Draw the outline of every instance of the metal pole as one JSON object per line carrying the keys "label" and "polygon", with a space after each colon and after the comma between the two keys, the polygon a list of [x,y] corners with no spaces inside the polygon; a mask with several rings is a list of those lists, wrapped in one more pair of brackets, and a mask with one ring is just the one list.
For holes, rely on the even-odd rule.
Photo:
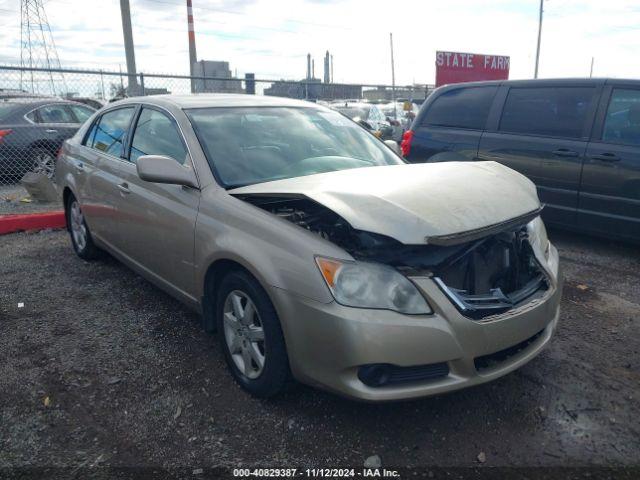
{"label": "metal pole", "polygon": [[541,35],[543,16],[543,0],[540,0],[539,13],[539,25],[537,43],[534,78],[538,78],[538,74],[539,60],[541,40]]}
{"label": "metal pole", "polygon": [[127,93],[131,96],[136,95],[138,90],[137,86],[136,69],[135,56],[132,31],[129,0],[120,0],[120,4],[123,30],[125,53],[127,66],[128,82]]}
{"label": "metal pole", "polygon": [[102,70],[100,70],[100,74],[101,90],[102,97],[101,97],[104,101],[105,97],[104,80],[104,79]]}
{"label": "metal pole", "polygon": [[594,57],[592,57],[591,60],[590,73],[589,77],[592,78],[593,74],[594,61]]}
{"label": "metal pole", "polygon": [[392,100],[394,108],[394,120],[397,119],[397,108],[396,104],[395,85],[395,74],[394,59],[393,44],[393,40],[392,33],[390,33],[390,40],[391,62],[392,84]]}

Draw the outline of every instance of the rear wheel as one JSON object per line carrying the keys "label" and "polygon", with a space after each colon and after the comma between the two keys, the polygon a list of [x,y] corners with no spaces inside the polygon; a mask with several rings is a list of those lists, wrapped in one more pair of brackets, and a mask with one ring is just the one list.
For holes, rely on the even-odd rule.
{"label": "rear wheel", "polygon": [[54,177],[55,171],[55,164],[56,160],[54,154],[49,150],[42,148],[34,148],[31,152],[32,171],[46,176],[50,179]]}
{"label": "rear wheel", "polygon": [[76,198],[72,195],[70,195],[65,209],[67,226],[69,231],[73,247],[77,255],[84,260],[92,260],[99,257],[100,250],[94,244],[88,227],[85,220],[84,215]]}
{"label": "rear wheel", "polygon": [[236,381],[248,392],[259,397],[270,397],[282,392],[288,384],[290,376],[286,347],[277,314],[267,294],[257,281],[247,272],[238,270],[228,273],[221,281],[216,301],[218,330],[226,361]]}

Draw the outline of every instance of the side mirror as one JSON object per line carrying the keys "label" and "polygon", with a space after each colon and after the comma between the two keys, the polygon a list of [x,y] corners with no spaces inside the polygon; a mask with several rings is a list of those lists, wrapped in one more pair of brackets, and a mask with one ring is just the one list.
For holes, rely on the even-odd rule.
{"label": "side mirror", "polygon": [[136,165],[138,176],[143,180],[154,183],[173,184],[187,186],[197,188],[199,187],[193,170],[180,164],[175,160],[166,156],[156,155],[145,155],[138,158]]}
{"label": "side mirror", "polygon": [[398,155],[401,156],[401,151],[399,146],[397,142],[393,140],[387,140],[383,143]]}

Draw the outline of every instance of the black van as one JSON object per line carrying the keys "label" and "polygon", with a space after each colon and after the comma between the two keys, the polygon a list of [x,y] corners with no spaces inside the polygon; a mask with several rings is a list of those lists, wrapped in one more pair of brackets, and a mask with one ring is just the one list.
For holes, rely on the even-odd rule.
{"label": "black van", "polygon": [[401,147],[405,158],[410,162],[490,160],[499,162],[529,177],[537,186],[540,198],[545,205],[543,217],[547,223],[603,235],[640,241],[640,81],[609,79],[562,79],[484,82],[450,85],[438,89],[425,101],[410,130],[405,133]]}

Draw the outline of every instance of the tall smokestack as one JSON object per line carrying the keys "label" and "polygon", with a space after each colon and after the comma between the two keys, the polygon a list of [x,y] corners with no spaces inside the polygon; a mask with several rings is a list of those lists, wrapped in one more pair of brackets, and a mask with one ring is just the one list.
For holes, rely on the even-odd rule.
{"label": "tall smokestack", "polygon": [[[189,72],[192,77],[196,74],[194,74],[195,65],[197,61],[196,47],[195,42],[195,34],[193,17],[192,6],[192,0],[187,0],[188,24],[189,57],[190,64],[190,68]],[[195,91],[195,80],[191,79],[191,90],[193,94]]]}
{"label": "tall smokestack", "polygon": [[306,78],[307,80],[311,78],[311,56],[309,52],[307,55],[307,71]]}
{"label": "tall smokestack", "polygon": [[315,61],[316,60],[312,59],[312,78],[315,79]]}
{"label": "tall smokestack", "polygon": [[323,72],[324,74],[323,79],[324,83],[330,83],[330,55],[328,50],[327,50],[325,55],[324,62],[324,68]]}

